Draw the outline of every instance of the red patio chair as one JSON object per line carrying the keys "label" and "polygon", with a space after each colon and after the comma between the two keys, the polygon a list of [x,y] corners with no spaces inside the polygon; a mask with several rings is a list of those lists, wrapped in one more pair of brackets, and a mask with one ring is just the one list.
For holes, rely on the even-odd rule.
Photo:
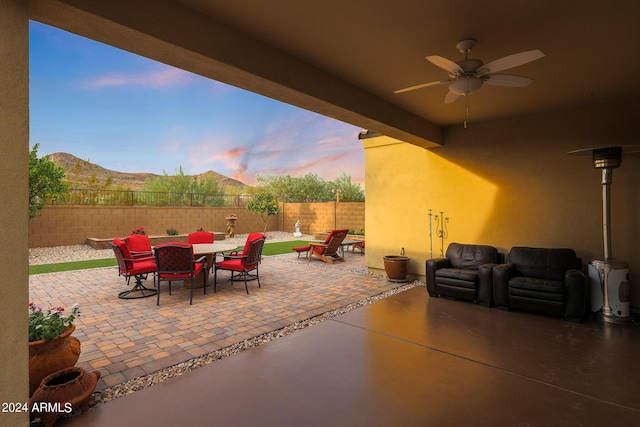
{"label": "red patio chair", "polygon": [[[231,282],[244,279],[245,288],[248,295],[249,294],[247,280],[258,280],[258,287],[261,287],[258,268],[261,260],[261,254],[266,238],[262,233],[252,233],[247,238],[243,251],[239,254],[236,252],[229,255],[225,255],[222,261],[214,263],[214,294],[217,289],[217,270],[226,270],[231,271]],[[234,277],[234,272],[241,273]],[[254,272],[254,274],[249,273]]]}
{"label": "red patio chair", "polygon": [[125,237],[125,242],[133,259],[144,258],[153,258],[153,253],[151,243],[149,238],[147,235],[137,234],[132,234],[126,238]]}
{"label": "red patio chair", "polygon": [[309,260],[311,259],[313,255],[317,256],[325,262],[331,264],[334,260],[341,261],[345,259],[338,255],[338,251],[343,241],[348,233],[348,229],[343,229],[341,230],[332,230],[323,243],[310,242],[309,245],[291,248],[292,250],[297,252],[299,257],[301,252],[306,252]]}
{"label": "red patio chair", "polygon": [[[158,245],[155,248],[155,256],[157,267],[156,273],[158,286],[157,299],[157,305],[159,305],[161,281],[169,281],[169,295],[171,295],[171,281],[179,281],[190,280],[191,284],[190,289],[190,305],[192,305],[194,282],[194,278],[201,272],[207,270],[207,265],[206,256],[202,256],[194,261],[193,248],[190,244],[175,242]],[[206,294],[206,281],[207,275],[203,274],[203,282],[204,294]]]}
{"label": "red patio chair", "polygon": [[[156,262],[152,255],[144,257],[142,256],[134,257],[124,241],[120,239],[114,239],[110,244],[114,251],[118,265],[119,276],[125,276],[128,286],[130,283],[130,278],[134,277],[136,282],[133,288],[127,291],[119,292],[118,297],[124,299],[133,299],[150,297],[156,294],[158,290],[147,288],[142,283],[142,279],[147,280],[148,274],[156,272]],[[155,275],[154,277],[154,288],[155,286]]]}
{"label": "red patio chair", "polygon": [[188,234],[188,244],[207,244],[214,243],[214,233],[210,232],[200,231],[199,231]]}

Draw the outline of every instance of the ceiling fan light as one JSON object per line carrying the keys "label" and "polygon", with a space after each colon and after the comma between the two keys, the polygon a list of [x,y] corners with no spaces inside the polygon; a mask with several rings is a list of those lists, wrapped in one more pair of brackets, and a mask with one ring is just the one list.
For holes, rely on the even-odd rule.
{"label": "ceiling fan light", "polygon": [[482,79],[472,76],[463,76],[450,83],[449,88],[450,91],[457,95],[465,96],[477,90],[482,86],[484,82]]}

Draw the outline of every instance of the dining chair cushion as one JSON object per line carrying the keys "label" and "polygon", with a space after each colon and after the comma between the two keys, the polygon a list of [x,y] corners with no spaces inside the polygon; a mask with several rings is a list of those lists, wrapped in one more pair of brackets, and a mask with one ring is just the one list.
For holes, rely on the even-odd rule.
{"label": "dining chair cushion", "polygon": [[142,274],[156,272],[157,268],[155,261],[151,260],[147,260],[143,261],[138,261],[131,263],[134,265],[128,271],[129,275],[134,276]]}
{"label": "dining chair cushion", "polygon": [[190,233],[188,236],[188,244],[207,244],[214,243],[215,234],[211,232],[199,231],[198,232]]}
{"label": "dining chair cushion", "polygon": [[[180,280],[189,279],[192,277],[191,273],[161,273],[159,278],[165,279],[169,279]],[[193,266],[193,276],[197,276],[201,272],[203,268],[204,263],[195,263]]]}
{"label": "dining chair cushion", "polygon": [[248,235],[248,236],[242,252],[240,255],[243,256],[247,255],[251,243],[259,239],[264,238],[265,238],[265,235],[261,233],[252,233]]}
{"label": "dining chair cushion", "polygon": [[130,253],[132,258],[152,258],[153,256],[152,248],[150,240],[147,235],[137,234],[132,234],[125,239],[125,242]]}
{"label": "dining chair cushion", "polygon": [[244,269],[244,265],[243,263],[244,259],[225,259],[225,260],[218,262],[217,265],[219,269],[238,271],[243,271]]}

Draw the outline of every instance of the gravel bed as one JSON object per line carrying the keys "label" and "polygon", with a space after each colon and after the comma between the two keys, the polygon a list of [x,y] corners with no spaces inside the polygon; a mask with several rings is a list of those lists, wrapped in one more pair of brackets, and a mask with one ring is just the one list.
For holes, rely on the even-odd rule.
{"label": "gravel bed", "polygon": [[[87,245],[73,245],[69,246],[43,247],[29,249],[29,265],[35,265],[79,261],[110,258],[114,258],[114,253],[112,249],[95,249]],[[304,235],[300,237],[294,237],[292,233],[277,231],[279,232],[267,232],[267,242],[276,242],[296,240],[313,240],[313,235]],[[244,245],[248,234],[235,235],[233,238],[227,238],[222,242],[230,244]]]}

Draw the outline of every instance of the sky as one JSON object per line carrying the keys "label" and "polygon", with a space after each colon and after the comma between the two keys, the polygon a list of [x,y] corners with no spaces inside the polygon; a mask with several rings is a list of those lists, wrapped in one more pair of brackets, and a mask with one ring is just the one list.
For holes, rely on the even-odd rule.
{"label": "sky", "polygon": [[30,23],[30,144],[39,144],[38,155],[66,152],[109,169],[124,172],[147,172],[173,175],[181,166],[187,175],[202,173],[211,170],[251,185],[256,183],[256,176],[279,175],[302,176],[311,172],[330,182],[344,172],[364,187],[364,150],[358,136],[361,128],[237,88],[36,22]]}

